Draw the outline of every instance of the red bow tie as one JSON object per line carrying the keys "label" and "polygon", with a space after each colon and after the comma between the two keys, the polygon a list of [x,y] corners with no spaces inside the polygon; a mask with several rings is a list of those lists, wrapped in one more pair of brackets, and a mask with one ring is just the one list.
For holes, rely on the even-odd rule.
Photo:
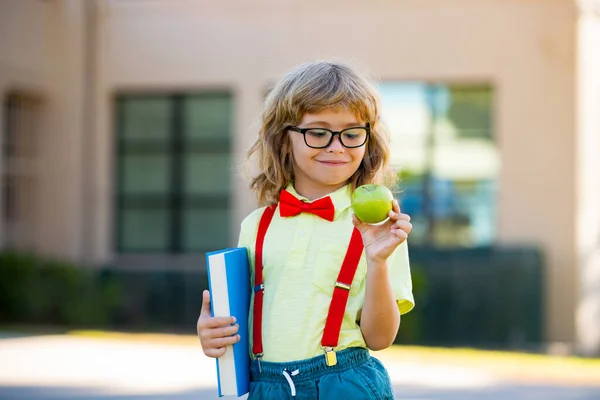
{"label": "red bow tie", "polygon": [[280,201],[279,208],[281,217],[286,217],[295,216],[303,212],[313,213],[329,221],[333,221],[335,211],[333,202],[329,196],[315,201],[311,203],[304,202],[298,199],[286,190],[283,190],[280,194]]}

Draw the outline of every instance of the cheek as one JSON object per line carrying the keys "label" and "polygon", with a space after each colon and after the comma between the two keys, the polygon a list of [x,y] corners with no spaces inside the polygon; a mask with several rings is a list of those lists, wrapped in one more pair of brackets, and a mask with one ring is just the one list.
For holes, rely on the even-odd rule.
{"label": "cheek", "polygon": [[291,150],[293,160],[295,164],[302,168],[307,168],[309,163],[312,156],[309,148],[305,146],[292,146],[292,152]]}
{"label": "cheek", "polygon": [[297,163],[301,164],[305,164],[311,161],[319,152],[314,150],[303,145],[304,146],[293,146],[292,153]]}
{"label": "cheek", "polygon": [[301,157],[301,153],[299,143],[297,143],[297,141],[292,139],[289,144],[290,148],[289,151],[291,155],[293,160],[298,161]]}
{"label": "cheek", "polygon": [[363,147],[361,148],[353,149],[352,153],[352,157],[355,164],[360,164],[363,159],[365,156],[365,148]]}

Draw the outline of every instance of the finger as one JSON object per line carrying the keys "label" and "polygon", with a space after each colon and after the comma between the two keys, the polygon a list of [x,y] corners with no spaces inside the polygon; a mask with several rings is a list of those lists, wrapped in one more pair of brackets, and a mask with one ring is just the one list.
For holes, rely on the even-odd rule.
{"label": "finger", "polygon": [[396,198],[395,200],[394,198],[393,203],[393,211],[397,213],[400,213],[400,208],[399,203]]}
{"label": "finger", "polygon": [[397,220],[392,227],[392,229],[400,229],[406,232],[407,234],[411,232],[412,230],[412,224],[409,222],[405,220]]}
{"label": "finger", "polygon": [[402,220],[410,222],[411,218],[410,215],[403,213],[399,213],[398,218],[398,220]]}
{"label": "finger", "polygon": [[236,323],[235,325],[218,328],[211,329],[207,329],[203,331],[203,339],[208,339],[210,340],[225,337],[229,337],[235,334],[239,331],[239,327]]}
{"label": "finger", "polygon": [[364,227],[365,223],[360,220],[354,213],[352,216],[352,222],[354,226],[360,229],[360,228]]}
{"label": "finger", "polygon": [[235,317],[201,317],[198,322],[199,326],[204,329],[210,329],[223,328],[234,324],[236,320]]}
{"label": "finger", "polygon": [[400,221],[400,220],[409,222],[411,219],[411,218],[408,214],[400,213],[396,213],[392,211],[390,211],[389,216],[392,221]]}
{"label": "finger", "polygon": [[230,336],[226,337],[218,338],[213,339],[208,342],[210,348],[222,348],[233,345],[239,342],[240,340],[240,336],[238,335],[233,335],[235,336]]}
{"label": "finger", "polygon": [[206,316],[211,317],[212,315],[210,305],[210,293],[207,289],[203,291],[203,296],[201,310],[201,316]]}
{"label": "finger", "polygon": [[218,358],[224,355],[226,351],[226,347],[221,347],[223,348],[209,348],[205,349],[203,348],[204,353],[206,356],[214,358]]}
{"label": "finger", "polygon": [[392,234],[400,239],[400,244],[408,238],[408,233],[405,231],[401,229],[392,229],[391,232]]}
{"label": "finger", "polygon": [[395,199],[393,200],[393,204],[392,211],[391,209],[388,213],[388,217],[393,220],[397,220],[400,215],[401,215],[398,201]]}

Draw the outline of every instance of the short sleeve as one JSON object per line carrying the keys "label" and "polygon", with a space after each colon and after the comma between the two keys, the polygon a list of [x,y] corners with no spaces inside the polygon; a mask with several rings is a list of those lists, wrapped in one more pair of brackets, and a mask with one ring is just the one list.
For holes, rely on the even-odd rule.
{"label": "short sleeve", "polygon": [[245,247],[250,251],[251,244],[254,238],[255,234],[254,230],[250,226],[249,220],[250,216],[249,216],[243,220],[240,228],[240,232],[238,240],[238,247]]}
{"label": "short sleeve", "polygon": [[265,208],[261,208],[256,210],[249,215],[242,221],[238,241],[238,247],[246,247],[248,254],[248,260],[250,268],[250,273],[253,277],[254,265],[254,258],[255,244],[258,226],[259,221]]}
{"label": "short sleeve", "polygon": [[412,310],[415,304],[412,289],[412,283],[407,242],[405,241],[399,245],[392,255],[392,258],[389,263],[389,273],[395,298],[401,315],[407,313]]}

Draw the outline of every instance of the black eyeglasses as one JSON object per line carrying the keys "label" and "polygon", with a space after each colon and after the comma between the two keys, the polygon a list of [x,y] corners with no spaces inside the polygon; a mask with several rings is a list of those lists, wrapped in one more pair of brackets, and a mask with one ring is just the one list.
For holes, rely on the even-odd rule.
{"label": "black eyeglasses", "polygon": [[347,148],[357,148],[363,146],[366,142],[370,134],[370,123],[368,123],[363,127],[352,127],[344,129],[341,131],[334,131],[324,128],[301,128],[293,126],[288,126],[287,129],[293,131],[303,134],[305,143],[309,147],[317,149],[326,148],[332,143],[334,137],[338,135],[342,145]]}

